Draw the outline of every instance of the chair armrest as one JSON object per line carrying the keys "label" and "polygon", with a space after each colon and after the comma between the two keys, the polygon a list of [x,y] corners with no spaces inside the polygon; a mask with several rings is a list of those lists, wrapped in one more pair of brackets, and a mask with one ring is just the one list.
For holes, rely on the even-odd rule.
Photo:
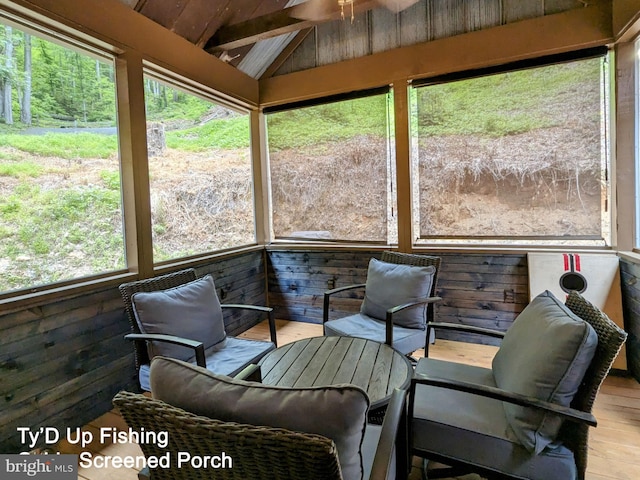
{"label": "chair armrest", "polygon": [[[376,451],[369,480],[384,480],[388,478],[395,478],[395,472],[390,472],[391,462],[396,445],[398,440],[405,440],[399,438],[399,433],[402,434],[401,428],[406,420],[406,391],[396,388],[393,392],[390,402],[386,410],[379,441]],[[402,456],[399,452],[396,456],[396,462],[403,462]]]}
{"label": "chair armrest", "polygon": [[502,339],[506,332],[474,326],[442,322],[428,322],[426,332],[427,341],[425,345],[425,357],[429,357],[429,344],[428,340],[431,336],[431,330],[448,330],[482,335]]}
{"label": "chair armrest", "polygon": [[242,309],[267,313],[270,333],[270,338],[273,343],[277,347],[276,327],[273,309],[272,307],[260,306],[255,305],[237,304],[223,304],[220,306],[224,309],[225,308]]}
{"label": "chair armrest", "polygon": [[433,296],[419,301],[406,303],[398,306],[393,307],[387,310],[386,315],[386,336],[385,343],[392,347],[393,337],[393,315],[397,313],[410,308],[414,308],[421,305],[424,305],[441,301],[442,299],[441,297]]}
{"label": "chair armrest", "polygon": [[415,374],[411,384],[410,403],[413,406],[413,397],[416,384],[424,384],[442,388],[446,388],[458,391],[482,396],[526,407],[545,411],[561,417],[569,421],[586,424],[593,427],[597,426],[597,422],[594,416],[590,413],[540,400],[536,398],[523,395],[512,392],[506,391],[500,388],[448,379],[433,377],[423,374]]}
{"label": "chair armrest", "polygon": [[430,322],[427,326],[427,328],[441,329],[444,330],[451,330],[470,333],[474,333],[487,336],[498,338],[504,338],[505,332],[497,330],[489,329],[475,326],[440,322]]}
{"label": "chair armrest", "polygon": [[325,291],[324,295],[323,310],[323,323],[326,323],[328,321],[329,311],[330,297],[335,294],[346,291],[352,290],[358,288],[364,288],[366,285],[366,283],[362,283],[360,284],[356,284],[337,288]]}
{"label": "chair armrest", "polygon": [[253,381],[261,383],[262,380],[261,375],[261,370],[259,365],[255,364],[251,364],[246,367],[240,372],[234,376],[234,379],[249,381]]}
{"label": "chair armrest", "polygon": [[124,338],[129,340],[140,341],[156,341],[170,343],[194,349],[197,366],[206,367],[206,363],[203,343],[201,342],[172,335],[158,334],[127,334]]}

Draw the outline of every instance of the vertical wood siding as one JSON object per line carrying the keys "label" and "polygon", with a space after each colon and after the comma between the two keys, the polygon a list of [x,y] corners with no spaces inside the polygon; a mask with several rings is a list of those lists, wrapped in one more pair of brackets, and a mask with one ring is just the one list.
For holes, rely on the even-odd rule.
{"label": "vertical wood siding", "polygon": [[640,381],[640,265],[636,264],[622,258],[620,263],[621,275],[622,301],[625,325],[628,336],[626,343],[627,367],[630,373],[636,380]]}
{"label": "vertical wood siding", "polygon": [[[84,294],[77,297],[42,304],[27,309],[0,314],[0,453],[15,453],[23,450],[16,427],[52,427],[60,429],[74,428],[85,424],[112,408],[111,399],[121,389],[137,390],[132,346],[122,337],[130,331],[117,286]],[[249,303],[266,305],[266,288],[263,254],[260,250],[225,259],[197,268],[199,276],[211,272],[223,303]],[[261,320],[256,314],[238,311],[224,318],[228,334],[238,334]]]}
{"label": "vertical wood siding", "polygon": [[[528,279],[526,255],[438,254],[442,259],[437,292],[444,299],[436,308],[436,320],[506,330],[528,302]],[[322,323],[323,293],[333,286],[337,287],[366,282],[366,275],[369,259],[373,257],[379,258],[380,252],[368,251],[346,252],[272,250],[268,252],[269,304],[275,308],[277,318],[315,323]],[[333,298],[331,302],[330,318],[336,318],[359,310],[362,299],[362,291],[356,290],[344,294],[339,298]],[[443,331],[441,338],[471,341],[492,341]]]}
{"label": "vertical wood siding", "polygon": [[396,14],[384,9],[377,9],[362,13],[356,14],[354,22],[350,22],[350,12],[345,11],[345,19],[319,24],[314,29],[314,35],[310,35],[292,54],[277,71],[275,75],[281,75],[380,52],[392,49],[497,26],[581,7],[581,3],[575,0],[421,0],[405,10]]}

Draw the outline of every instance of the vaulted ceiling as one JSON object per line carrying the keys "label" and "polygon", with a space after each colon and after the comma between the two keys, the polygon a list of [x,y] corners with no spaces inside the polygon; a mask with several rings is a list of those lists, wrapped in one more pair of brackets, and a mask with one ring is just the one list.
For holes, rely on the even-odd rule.
{"label": "vaulted ceiling", "polygon": [[[312,0],[306,3],[328,8],[309,10],[308,5],[298,6],[306,0],[119,0],[123,3],[143,15],[234,66],[239,66],[246,55],[256,43],[271,38],[284,36],[273,50],[278,54],[295,38],[295,34],[302,30],[306,31],[315,24],[336,19],[343,12],[337,0]],[[353,10],[359,12],[379,6],[375,1],[356,1]],[[347,15],[351,14],[351,8],[347,8]],[[315,18],[310,19],[309,14]]]}
{"label": "vaulted ceiling", "polygon": [[[386,49],[437,38],[439,27],[451,35],[583,6],[586,2],[578,0],[354,0],[343,6],[344,0],[118,0],[125,5],[251,76],[257,78],[272,75],[306,38],[313,31],[316,35],[314,51],[316,58],[311,67],[322,63],[323,49],[332,48],[320,45],[317,28],[322,24],[333,23],[340,26],[329,32],[324,28],[324,35],[330,37],[331,45],[348,40],[356,46],[356,52],[351,48],[341,57],[352,57],[375,52],[381,40]],[[333,54],[333,61],[345,59]],[[377,37],[372,36],[375,28]]]}

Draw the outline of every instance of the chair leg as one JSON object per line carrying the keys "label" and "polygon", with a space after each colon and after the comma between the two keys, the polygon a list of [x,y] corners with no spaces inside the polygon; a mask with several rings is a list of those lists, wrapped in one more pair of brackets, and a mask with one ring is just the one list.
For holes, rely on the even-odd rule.
{"label": "chair leg", "polygon": [[409,354],[407,354],[406,357],[414,368],[416,367],[418,361],[416,358]]}

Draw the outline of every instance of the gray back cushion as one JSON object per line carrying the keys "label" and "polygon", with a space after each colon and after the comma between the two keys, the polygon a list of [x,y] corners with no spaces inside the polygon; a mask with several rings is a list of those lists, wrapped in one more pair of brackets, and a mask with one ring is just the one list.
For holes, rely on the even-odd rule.
{"label": "gray back cushion", "polygon": [[150,380],[153,397],[196,414],[219,420],[255,425],[283,428],[294,431],[319,434],[333,440],[336,446],[344,480],[359,480],[364,476],[361,450],[366,424],[366,416],[370,401],[363,390],[352,385],[300,388],[277,387],[234,379],[221,375],[216,375],[205,369],[169,358],[155,357],[151,364]]}
{"label": "gray back cushion", "polygon": [[[534,299],[518,316],[507,332],[493,361],[493,372],[496,383],[500,388],[564,406],[569,406],[595,353],[598,340],[597,335],[593,328],[566,308],[551,292],[545,291]],[[522,445],[530,451],[539,453],[554,440],[562,423],[557,416],[547,415],[543,412],[514,405],[505,402],[504,407],[508,422]]]}
{"label": "gray back cushion", "polygon": [[[140,331],[144,333],[167,334],[203,342],[205,349],[223,341],[226,337],[221,307],[211,275],[207,275],[199,279],[170,289],[152,292],[139,292],[132,295],[132,303],[135,316]],[[194,355],[193,349],[163,342],[151,342],[149,349],[150,358],[160,355],[186,360],[191,359]]]}
{"label": "gray back cushion", "polygon": [[[371,259],[369,264],[366,283],[365,298],[361,307],[361,313],[380,320],[385,320],[387,310],[406,303],[424,300],[430,296],[431,288],[436,267],[430,266],[415,266],[383,262],[376,259]],[[394,323],[407,328],[426,328],[426,314],[427,304],[406,310],[394,315]]]}

